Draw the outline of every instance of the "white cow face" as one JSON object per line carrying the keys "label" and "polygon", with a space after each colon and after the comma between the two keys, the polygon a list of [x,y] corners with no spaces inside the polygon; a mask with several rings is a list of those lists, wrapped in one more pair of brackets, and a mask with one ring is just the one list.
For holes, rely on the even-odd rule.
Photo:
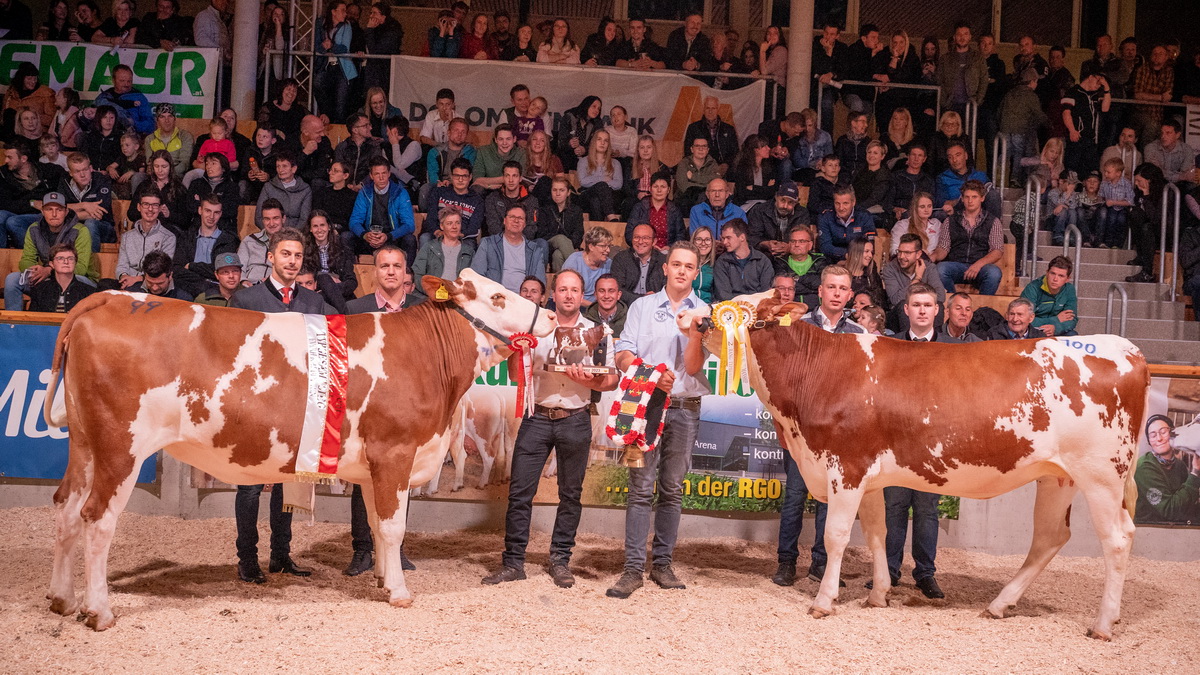
{"label": "white cow face", "polygon": [[472,270],[468,268],[463,270],[457,280],[450,281],[427,275],[421,279],[428,298],[435,302],[453,302],[485,325],[503,336],[509,336],[516,333],[529,332],[539,338],[548,336],[558,327],[555,313],[547,311]]}
{"label": "white cow face", "polygon": [[1200,453],[1200,417],[1198,417],[1190,423],[1177,427],[1174,431],[1171,443],[1172,447],[1179,451],[1186,451],[1194,453]]}

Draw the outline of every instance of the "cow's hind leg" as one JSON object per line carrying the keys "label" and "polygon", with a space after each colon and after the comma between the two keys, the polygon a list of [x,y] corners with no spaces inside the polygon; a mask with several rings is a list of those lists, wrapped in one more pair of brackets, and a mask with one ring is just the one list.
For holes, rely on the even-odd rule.
{"label": "cow's hind leg", "polygon": [[406,530],[406,520],[409,496],[409,489],[396,490],[398,502],[395,512],[388,518],[381,513],[378,520],[378,536],[375,548],[381,553],[376,569],[383,568],[383,586],[389,593],[389,603],[398,607],[409,607],[412,603],[412,596],[406,588],[400,553]]}
{"label": "cow's hind leg", "polygon": [[[135,485],[137,468],[142,464],[140,459],[135,461],[122,482],[112,485],[110,490],[106,491],[97,478],[93,483],[93,488],[82,509],[82,517],[85,523],[85,597],[82,611],[86,618],[87,625],[97,631],[103,631],[115,624],[115,618],[110,606],[108,594],[107,571],[108,555],[118,519],[125,507]],[[108,474],[111,480],[120,479]]]}
{"label": "cow's hind leg", "polygon": [[890,586],[890,579],[886,555],[886,536],[885,505],[882,489],[864,493],[859,509],[859,520],[872,557],[873,587],[866,601],[867,605],[877,607],[887,607],[886,597]]}
{"label": "cow's hind leg", "polygon": [[825,532],[825,543],[828,557],[825,572],[816,597],[810,609],[810,615],[817,619],[833,614],[833,603],[837,600],[839,587],[840,571],[844,553],[847,548],[856,513],[863,496],[861,490],[851,490],[842,489],[835,491],[829,490],[829,506]]}
{"label": "cow's hind leg", "polygon": [[[51,601],[50,610],[68,617],[79,610],[79,602],[74,589],[74,565],[76,557],[76,545],[84,525],[81,512],[84,503],[90,491],[90,468],[72,465],[68,467],[66,474],[54,498],[56,506],[55,541],[54,558],[49,591],[46,598]],[[84,461],[72,458],[72,463]]]}
{"label": "cow's hind leg", "polygon": [[1023,565],[1012,580],[1007,584],[984,612],[982,616],[990,618],[1003,618],[1006,610],[1016,604],[1028,587],[1070,538],[1069,522],[1071,502],[1078,489],[1071,480],[1052,477],[1044,477],[1038,481],[1034,509],[1034,526],[1031,547]]}
{"label": "cow's hind leg", "polygon": [[1111,640],[1114,624],[1119,620],[1122,595],[1135,528],[1131,516],[1123,506],[1124,484],[1115,481],[1111,484],[1082,486],[1096,532],[1104,553],[1106,573],[1099,613],[1092,627],[1086,633],[1090,637],[1106,641]]}

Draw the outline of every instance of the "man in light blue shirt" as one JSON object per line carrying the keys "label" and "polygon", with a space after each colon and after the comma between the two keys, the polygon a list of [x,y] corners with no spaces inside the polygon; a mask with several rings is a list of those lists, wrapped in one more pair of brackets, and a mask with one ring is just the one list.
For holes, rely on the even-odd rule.
{"label": "man in light blue shirt", "polygon": [[672,569],[672,555],[677,539],[681,508],[683,481],[690,467],[691,453],[699,423],[700,397],[711,392],[701,372],[708,355],[698,326],[710,309],[692,291],[692,284],[699,272],[699,253],[689,241],[680,241],[672,245],[664,269],[667,281],[664,290],[637,299],[631,306],[620,338],[615,345],[617,366],[623,373],[637,357],[649,365],[666,364],[668,369],[659,380],[658,387],[670,393],[670,405],[665,414],[665,428],[656,448],[645,455],[645,467],[629,469],[629,489],[626,511],[625,565],[623,574],[606,593],[609,597],[626,598],[642,586],[646,555],[646,542],[657,480],[658,505],[654,520],[653,562],[649,578],[664,589],[685,589]]}

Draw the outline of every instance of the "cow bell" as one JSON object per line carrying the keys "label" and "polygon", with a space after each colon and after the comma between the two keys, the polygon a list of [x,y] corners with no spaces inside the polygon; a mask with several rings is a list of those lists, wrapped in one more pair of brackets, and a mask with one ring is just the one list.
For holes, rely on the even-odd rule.
{"label": "cow bell", "polygon": [[646,464],[645,461],[645,452],[635,445],[625,445],[619,462],[621,466],[629,468],[644,468]]}

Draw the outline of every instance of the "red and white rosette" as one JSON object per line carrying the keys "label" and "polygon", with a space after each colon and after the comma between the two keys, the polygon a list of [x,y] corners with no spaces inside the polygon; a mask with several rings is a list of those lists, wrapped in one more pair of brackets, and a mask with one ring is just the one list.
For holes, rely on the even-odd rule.
{"label": "red and white rosette", "polygon": [[509,345],[513,353],[510,358],[509,365],[510,376],[516,383],[517,389],[515,417],[522,418],[532,411],[534,407],[532,385],[532,351],[539,345],[536,337],[528,333],[517,333],[509,337]]}

